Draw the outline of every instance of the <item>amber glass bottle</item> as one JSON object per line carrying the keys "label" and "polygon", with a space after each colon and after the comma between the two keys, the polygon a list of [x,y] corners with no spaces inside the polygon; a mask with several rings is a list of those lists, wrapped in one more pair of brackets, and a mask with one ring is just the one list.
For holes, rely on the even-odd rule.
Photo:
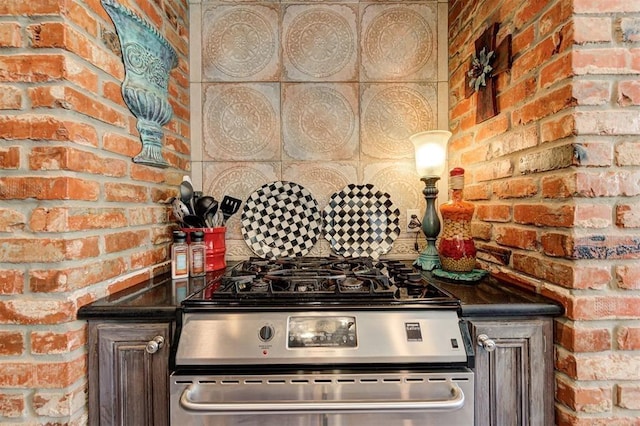
{"label": "amber glass bottle", "polygon": [[471,233],[471,222],[475,207],[472,203],[463,200],[464,174],[464,168],[455,168],[450,171],[450,179],[451,197],[450,201],[441,205],[440,210],[443,220],[443,226],[438,245],[438,252],[443,270],[454,272],[470,272],[474,269],[476,261],[476,249]]}

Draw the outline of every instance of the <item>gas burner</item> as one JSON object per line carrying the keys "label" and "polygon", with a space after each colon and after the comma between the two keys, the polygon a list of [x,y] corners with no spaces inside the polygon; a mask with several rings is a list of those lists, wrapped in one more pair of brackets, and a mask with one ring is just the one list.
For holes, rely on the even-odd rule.
{"label": "gas burner", "polygon": [[359,291],[361,290],[363,286],[363,282],[359,279],[355,277],[348,277],[341,281],[340,284],[340,288],[344,291]]}

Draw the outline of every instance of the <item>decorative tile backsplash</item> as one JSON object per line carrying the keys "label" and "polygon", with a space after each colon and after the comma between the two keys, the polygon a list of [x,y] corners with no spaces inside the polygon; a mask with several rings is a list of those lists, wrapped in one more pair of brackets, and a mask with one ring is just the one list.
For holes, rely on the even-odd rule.
{"label": "decorative tile backsplash", "polygon": [[[413,249],[414,234],[405,234],[407,209],[424,209],[423,186],[415,171],[410,135],[424,130],[448,128],[447,103],[447,61],[439,60],[439,46],[446,51],[447,3],[434,1],[404,3],[386,2],[264,1],[260,2],[192,1],[190,5],[191,23],[191,74],[192,178],[196,187],[217,198],[227,194],[244,200],[263,184],[277,180],[285,180],[301,184],[315,196],[322,210],[332,195],[351,183],[370,183],[389,195],[400,211],[401,234],[389,255],[399,258],[413,258],[418,255]],[[253,255],[241,236],[239,214],[227,221],[227,258],[233,260]],[[327,255],[332,248],[321,238],[308,255]],[[440,199],[446,201],[446,183],[443,176]]]}

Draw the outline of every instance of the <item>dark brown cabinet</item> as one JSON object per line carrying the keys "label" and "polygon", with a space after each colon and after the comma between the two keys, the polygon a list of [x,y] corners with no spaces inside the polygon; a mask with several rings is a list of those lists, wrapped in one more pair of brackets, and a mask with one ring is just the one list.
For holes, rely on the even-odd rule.
{"label": "dark brown cabinet", "polygon": [[468,318],[476,351],[475,382],[476,390],[475,412],[476,416],[475,425],[480,426],[511,425],[518,426],[545,426],[554,424],[554,416],[553,341],[552,318],[543,317],[539,318],[509,318],[494,320]]}
{"label": "dark brown cabinet", "polygon": [[110,425],[129,426],[151,425],[160,426],[169,424],[168,362],[171,331],[171,324],[166,322],[156,323],[89,321],[89,424],[104,426]]}

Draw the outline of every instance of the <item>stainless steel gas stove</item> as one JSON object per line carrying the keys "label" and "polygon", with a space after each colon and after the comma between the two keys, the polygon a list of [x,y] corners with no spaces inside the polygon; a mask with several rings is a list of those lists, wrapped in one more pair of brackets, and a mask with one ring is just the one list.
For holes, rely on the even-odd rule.
{"label": "stainless steel gas stove", "polygon": [[176,342],[172,350],[171,403],[171,424],[210,425],[399,425],[408,426],[441,425],[464,426],[473,424],[473,353],[466,325],[458,318],[459,302],[454,297],[424,280],[419,272],[398,261],[380,261],[369,258],[349,259],[331,257],[269,260],[254,258],[238,264],[199,292],[183,301]]}

